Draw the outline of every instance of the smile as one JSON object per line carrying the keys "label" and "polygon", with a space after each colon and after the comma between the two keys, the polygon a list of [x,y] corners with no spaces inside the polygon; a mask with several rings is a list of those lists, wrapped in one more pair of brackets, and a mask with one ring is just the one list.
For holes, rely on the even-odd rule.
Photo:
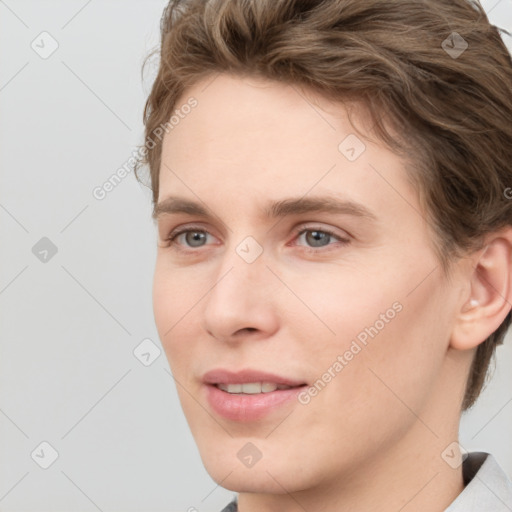
{"label": "smile", "polygon": [[226,392],[233,394],[252,394],[267,393],[272,392],[277,390],[290,389],[293,387],[291,386],[269,382],[251,382],[253,383],[231,384],[227,384],[221,383],[215,384],[218,388]]}

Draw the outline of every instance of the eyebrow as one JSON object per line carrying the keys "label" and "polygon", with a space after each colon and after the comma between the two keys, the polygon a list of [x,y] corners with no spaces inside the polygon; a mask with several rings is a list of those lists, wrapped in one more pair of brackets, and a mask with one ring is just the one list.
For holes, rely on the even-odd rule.
{"label": "eyebrow", "polygon": [[[350,215],[371,221],[376,221],[377,217],[374,213],[363,205],[349,200],[343,200],[329,196],[314,196],[316,197],[287,198],[277,201],[268,203],[263,210],[264,217],[268,219],[282,218],[282,217],[307,213],[326,213]],[[186,214],[193,216],[207,217],[216,216],[209,213],[207,208],[201,204],[182,197],[170,196],[157,204],[153,211],[152,218],[156,220],[165,214],[175,214],[179,213]]]}

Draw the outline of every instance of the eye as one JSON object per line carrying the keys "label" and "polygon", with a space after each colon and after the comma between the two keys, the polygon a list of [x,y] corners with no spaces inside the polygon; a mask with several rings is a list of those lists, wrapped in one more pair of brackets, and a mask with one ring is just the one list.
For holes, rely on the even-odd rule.
{"label": "eye", "polygon": [[[206,230],[199,228],[189,227],[185,229],[178,229],[170,233],[169,237],[167,239],[169,246],[176,246],[178,250],[182,250],[186,251],[187,250],[180,247],[185,244],[185,247],[195,248],[202,247],[205,243],[208,235],[210,235]],[[179,242],[181,236],[181,242],[184,242],[184,244]]]}
{"label": "eye", "polygon": [[[348,244],[349,240],[341,237],[328,229],[317,227],[310,227],[300,230],[297,234],[297,240],[303,239],[308,245],[304,247],[308,250],[329,246],[334,244],[328,243],[334,238],[343,245]],[[311,252],[319,252],[314,250]],[[301,237],[305,234],[304,238]]]}

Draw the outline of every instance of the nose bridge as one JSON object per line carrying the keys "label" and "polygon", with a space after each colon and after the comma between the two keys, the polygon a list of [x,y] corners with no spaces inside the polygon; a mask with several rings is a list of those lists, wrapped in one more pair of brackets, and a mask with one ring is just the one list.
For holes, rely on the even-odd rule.
{"label": "nose bridge", "polygon": [[216,337],[228,338],[240,329],[250,327],[265,330],[270,327],[269,322],[273,314],[269,298],[272,294],[268,288],[271,284],[271,274],[266,267],[266,260],[262,245],[253,236],[246,236],[237,242],[229,243],[224,253],[219,258],[215,281],[205,299],[204,316],[205,328]]}
{"label": "nose bridge", "polygon": [[216,283],[210,293],[211,297],[215,296],[226,301],[226,304],[231,303],[232,299],[241,304],[258,295],[258,291],[268,279],[265,275],[267,271],[265,263],[266,259],[263,254],[263,247],[253,236],[245,236],[240,242],[230,243],[225,252],[220,258],[221,262],[219,264]]}

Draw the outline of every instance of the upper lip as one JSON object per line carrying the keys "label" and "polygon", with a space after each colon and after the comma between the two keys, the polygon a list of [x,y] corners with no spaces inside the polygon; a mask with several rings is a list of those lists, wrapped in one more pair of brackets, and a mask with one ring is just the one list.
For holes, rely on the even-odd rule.
{"label": "upper lip", "polygon": [[203,374],[203,382],[207,384],[239,384],[259,382],[267,382],[294,387],[297,386],[304,385],[305,382],[271,373],[249,369],[245,369],[240,371],[232,371],[225,369],[214,369]]}

